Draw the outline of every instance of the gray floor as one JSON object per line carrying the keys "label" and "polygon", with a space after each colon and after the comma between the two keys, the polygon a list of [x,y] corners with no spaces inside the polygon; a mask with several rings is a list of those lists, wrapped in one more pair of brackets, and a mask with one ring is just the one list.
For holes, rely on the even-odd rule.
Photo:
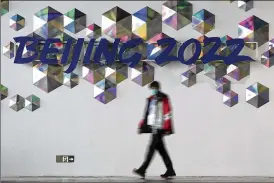
{"label": "gray floor", "polygon": [[19,182],[36,183],[44,183],[48,182],[55,183],[74,182],[77,183],[108,182],[122,182],[124,183],[129,182],[127,183],[137,182],[135,183],[142,182],[154,183],[169,182],[175,183],[186,182],[213,182],[217,183],[218,182],[222,183],[227,182],[239,182],[237,183],[244,182],[270,182],[274,183],[274,177],[177,177],[173,179],[165,180],[162,179],[158,177],[148,177],[144,180],[136,177],[25,177],[9,178],[5,178],[1,177],[2,183],[15,183]]}

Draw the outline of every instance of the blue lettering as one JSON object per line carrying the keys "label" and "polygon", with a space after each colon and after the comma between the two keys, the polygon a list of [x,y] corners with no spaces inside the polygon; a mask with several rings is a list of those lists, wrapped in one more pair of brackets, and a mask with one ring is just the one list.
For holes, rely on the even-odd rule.
{"label": "blue lettering", "polygon": [[68,58],[69,56],[72,43],[72,39],[68,39],[67,43],[66,44],[65,49],[64,49],[61,61],[61,64],[65,65],[68,61]]}
{"label": "blue lettering", "polygon": [[84,57],[83,64],[85,65],[86,64],[90,64],[91,60],[90,58],[91,56],[95,41],[95,39],[91,39],[86,50]]}
{"label": "blue lettering", "polygon": [[[190,65],[194,63],[198,60],[202,49],[201,45],[199,41],[195,39],[189,39],[189,40],[183,43],[178,52],[178,57],[181,63],[188,65]],[[185,49],[191,44],[195,44],[195,52],[191,58],[187,61],[185,61],[184,57],[184,53]]]}
{"label": "blue lettering", "polygon": [[220,55],[216,55],[217,50],[220,48],[221,44],[221,39],[217,37],[209,37],[211,38],[205,37],[204,42],[204,46],[208,46],[209,44],[213,42],[215,43],[209,50],[206,54],[202,56],[201,60],[202,60],[204,64],[206,64],[212,61],[220,60],[224,60],[225,58],[225,57]]}
{"label": "blue lettering", "polygon": [[175,56],[171,56],[169,55],[176,45],[176,42],[174,38],[163,38],[165,39],[158,40],[157,43],[159,46],[167,44],[168,45],[166,49],[163,50],[160,55],[155,58],[156,63],[159,65],[164,64],[166,62],[174,61],[178,61],[179,59]]}
{"label": "blue lettering", "polygon": [[[18,47],[14,61],[14,63],[18,64],[22,64],[29,63],[34,61],[38,55],[37,51],[35,46],[38,44],[38,40],[32,37],[15,37],[14,39],[16,43],[19,43],[19,47]],[[34,53],[35,54],[31,56],[26,58],[23,58],[23,53],[25,46],[28,51],[33,51]],[[32,42],[31,44],[27,45],[28,42]]]}
{"label": "blue lettering", "polygon": [[[172,61],[179,61],[184,64],[188,65],[193,64],[199,59],[202,47],[199,41],[195,39],[190,39],[182,44],[178,52],[178,57],[170,55],[176,45],[176,40],[173,38],[165,38],[157,41],[158,46],[167,45],[167,46],[155,59],[156,63],[160,65]],[[254,61],[251,57],[247,56],[239,55],[244,46],[244,39],[234,39],[226,41],[226,46],[235,48],[231,54],[226,57],[215,54],[221,45],[221,38],[213,37],[210,38],[205,38],[204,43],[206,46],[214,42],[215,44],[211,48],[201,59],[205,64],[213,61],[222,60],[228,65],[243,61]],[[29,63],[33,61],[37,58],[38,54],[36,47],[38,43],[38,40],[32,37],[14,37],[15,43],[19,43],[19,47],[17,50],[14,63],[20,64]],[[109,42],[105,39],[101,39],[100,43],[95,51],[94,62],[101,65],[101,57],[104,56],[108,65],[112,65],[117,57],[117,53],[120,39],[116,39],[111,48],[109,48]],[[143,43],[141,37],[136,39],[133,39],[123,44],[118,54],[119,60],[124,63],[129,64],[130,67],[135,67],[142,58],[141,53],[135,52],[130,58],[123,58],[123,54],[128,50],[133,48]],[[43,64],[58,64],[56,53],[60,50],[51,46],[57,43],[62,43],[60,39],[47,39],[41,52],[40,59]],[[72,58],[69,68],[64,73],[71,73],[77,66],[84,42],[84,38],[79,38],[74,48]],[[73,40],[69,39],[67,42],[62,55],[61,64],[66,64],[70,55]],[[96,39],[91,39],[89,43],[85,54],[83,64],[89,64],[91,60],[91,56]],[[185,49],[191,44],[195,44],[195,52],[189,60],[185,61],[184,55]],[[25,46],[28,51],[34,52],[33,55],[23,59],[23,53]],[[49,54],[54,57],[47,58],[48,53]]]}
{"label": "blue lettering", "polygon": [[128,58],[124,59],[123,56],[124,52],[130,48],[134,48],[134,47],[139,45],[143,43],[143,40],[140,38],[136,38],[138,39],[134,39],[130,40],[122,45],[122,46],[119,52],[119,59],[121,62],[126,64],[131,63],[129,66],[130,67],[135,67],[138,63],[139,62],[140,62],[142,55],[140,53],[136,53],[132,56]]}
{"label": "blue lettering", "polygon": [[[47,39],[44,45],[44,47],[41,53],[40,58],[41,62],[44,64],[58,64],[56,53],[58,53],[59,50],[56,48],[51,48],[51,45],[55,43],[59,43],[62,41],[59,39],[55,39],[56,38],[52,39]],[[54,57],[55,58],[49,58],[48,60],[47,55],[50,54],[55,54]]]}
{"label": "blue lettering", "polygon": [[77,66],[81,51],[82,51],[83,44],[84,42],[84,38],[79,38],[77,41],[77,42],[74,48],[74,53],[72,57],[72,60],[69,67],[65,72],[66,73],[71,73],[76,67]]}
{"label": "blue lettering", "polygon": [[94,62],[100,64],[100,60],[102,55],[103,54],[106,60],[106,62],[108,65],[112,65],[113,64],[115,59],[117,55],[118,48],[120,41],[120,39],[115,39],[114,45],[112,49],[110,51],[108,47],[109,45],[109,41],[105,39],[101,39],[101,40],[96,50],[94,58]]}
{"label": "blue lettering", "polygon": [[233,52],[226,57],[224,59],[225,64],[230,65],[228,64],[233,64],[237,62],[244,61],[254,61],[251,57],[247,56],[239,55],[240,51],[241,52],[244,47],[244,40],[242,39],[231,39],[226,42],[227,47],[234,45],[238,45],[233,51]]}

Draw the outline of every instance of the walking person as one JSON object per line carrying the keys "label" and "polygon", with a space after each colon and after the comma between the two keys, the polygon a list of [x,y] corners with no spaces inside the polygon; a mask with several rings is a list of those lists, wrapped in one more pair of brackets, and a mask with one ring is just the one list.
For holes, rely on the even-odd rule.
{"label": "walking person", "polygon": [[173,165],[165,146],[163,139],[165,135],[169,135],[174,133],[172,122],[172,117],[171,113],[172,111],[168,95],[161,92],[160,83],[155,81],[150,84],[149,88],[151,89],[152,95],[147,99],[147,103],[143,120],[139,123],[139,130],[138,128],[140,134],[145,133],[151,133],[151,141],[149,147],[148,145],[147,153],[146,157],[143,163],[138,169],[134,169],[133,172],[138,175],[144,178],[148,167],[151,161],[156,150],[158,151],[162,158],[164,162],[167,169],[165,173],[160,176],[163,178],[167,178],[171,177],[176,176],[176,174],[173,168]]}

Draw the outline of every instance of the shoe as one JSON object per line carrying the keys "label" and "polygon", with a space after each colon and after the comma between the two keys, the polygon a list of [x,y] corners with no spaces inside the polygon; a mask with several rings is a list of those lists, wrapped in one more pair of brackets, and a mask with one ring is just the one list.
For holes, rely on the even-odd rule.
{"label": "shoe", "polygon": [[144,172],[139,169],[134,169],[133,172],[134,173],[138,175],[143,178],[145,178],[145,172]]}
{"label": "shoe", "polygon": [[161,175],[161,177],[166,179],[172,177],[176,176],[176,174],[174,170],[170,171],[166,171],[166,173]]}

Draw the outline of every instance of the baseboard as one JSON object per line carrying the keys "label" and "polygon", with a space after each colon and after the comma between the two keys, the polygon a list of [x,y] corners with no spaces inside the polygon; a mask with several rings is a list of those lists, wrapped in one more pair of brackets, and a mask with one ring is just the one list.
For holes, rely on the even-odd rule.
{"label": "baseboard", "polygon": [[[48,176],[44,176],[42,177],[1,177],[1,182],[4,183],[23,182],[27,182],[29,183],[34,182],[38,183],[41,182],[45,183],[46,182],[82,182],[80,183],[87,182],[137,182],[146,182],[148,179],[150,183],[166,182],[166,180],[164,180],[158,177],[148,177],[147,176],[145,180],[135,177],[70,177],[62,176],[54,177]],[[212,176],[206,177],[187,177],[181,176],[183,177],[177,177],[173,179],[168,180],[168,182],[175,182],[173,183],[180,182],[224,182],[238,182],[236,183],[245,182],[274,182],[274,177],[261,177],[257,176],[251,177],[240,177],[242,176],[236,177],[216,177]]]}

